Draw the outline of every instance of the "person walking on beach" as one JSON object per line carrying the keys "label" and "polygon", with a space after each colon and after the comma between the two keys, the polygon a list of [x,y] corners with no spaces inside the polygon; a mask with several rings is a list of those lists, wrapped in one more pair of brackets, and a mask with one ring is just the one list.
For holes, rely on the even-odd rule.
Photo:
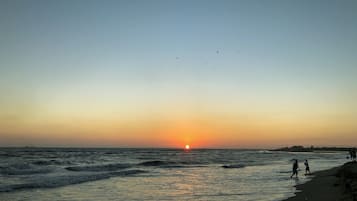
{"label": "person walking on beach", "polygon": [[350,158],[353,162],[354,161],[356,160],[356,149],[354,148],[352,148],[349,150]]}
{"label": "person walking on beach", "polygon": [[297,179],[298,175],[298,160],[296,159],[294,159],[293,170],[293,172],[290,178],[292,178],[295,174]]}
{"label": "person walking on beach", "polygon": [[307,158],[304,163],[305,167],[305,175],[310,174],[311,174],[308,161]]}

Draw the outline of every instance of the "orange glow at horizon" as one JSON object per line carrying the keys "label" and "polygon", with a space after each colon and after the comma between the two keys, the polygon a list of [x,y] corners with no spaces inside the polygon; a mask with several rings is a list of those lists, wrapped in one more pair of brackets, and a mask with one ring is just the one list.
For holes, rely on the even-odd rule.
{"label": "orange glow at horizon", "polygon": [[[299,114],[276,116],[272,113],[251,113],[247,111],[243,114],[234,114],[226,112],[200,111],[199,113],[184,107],[179,110],[157,110],[155,115],[144,110],[136,116],[126,113],[122,115],[111,114],[106,110],[99,112],[95,110],[84,113],[78,112],[74,115],[69,111],[56,112],[42,113],[48,110],[39,110],[33,115],[23,116],[23,118],[4,118],[0,122],[1,131],[0,135],[1,141],[11,145],[67,146],[102,146],[135,147],[159,147],[184,148],[188,145],[195,148],[226,147],[276,147],[299,144],[308,146],[313,145],[348,145],[356,139],[354,134],[357,129],[353,116],[349,118],[345,117],[343,122],[331,118],[308,115],[303,112]],[[344,138],[339,138],[336,133],[344,132]]]}

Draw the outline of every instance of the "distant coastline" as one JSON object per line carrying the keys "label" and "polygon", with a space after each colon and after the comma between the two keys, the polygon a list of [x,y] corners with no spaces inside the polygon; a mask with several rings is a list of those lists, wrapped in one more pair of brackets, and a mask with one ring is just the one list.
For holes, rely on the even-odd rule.
{"label": "distant coastline", "polygon": [[[295,145],[295,146],[270,149],[256,148],[215,148],[217,147],[209,148],[195,148],[191,150],[244,150],[249,151],[249,150],[253,151],[262,150],[274,151],[295,152],[333,152],[340,151],[340,152],[344,151],[348,152],[349,151],[355,147],[313,147],[315,146],[306,147],[298,145]],[[0,149],[77,149],[131,149],[151,149],[174,150],[181,150],[184,148],[174,147],[132,147],[110,146],[97,146],[99,147],[93,146],[84,147],[78,146],[0,146]]]}
{"label": "distant coastline", "polygon": [[278,151],[295,152],[328,152],[333,151],[331,152],[340,151],[348,151],[353,147],[316,147],[312,146],[308,147],[300,146],[292,146],[290,147],[286,147],[274,149],[269,150],[272,151]]}

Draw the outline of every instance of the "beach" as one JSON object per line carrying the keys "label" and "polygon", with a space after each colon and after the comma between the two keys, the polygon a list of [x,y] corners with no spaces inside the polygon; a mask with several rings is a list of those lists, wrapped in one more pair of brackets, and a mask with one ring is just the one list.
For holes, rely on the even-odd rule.
{"label": "beach", "polygon": [[307,200],[312,201],[353,201],[357,200],[357,162],[348,162],[341,166],[337,167],[327,170],[321,171],[314,173],[314,177],[309,181],[305,183],[296,186],[297,190],[296,196],[289,198],[284,201],[303,201]]}

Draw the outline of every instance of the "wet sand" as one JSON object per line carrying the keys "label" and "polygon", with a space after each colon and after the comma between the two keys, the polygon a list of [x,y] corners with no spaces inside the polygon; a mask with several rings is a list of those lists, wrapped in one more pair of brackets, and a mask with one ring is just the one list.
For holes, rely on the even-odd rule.
{"label": "wet sand", "polygon": [[357,201],[357,162],[349,162],[339,167],[338,167],[327,170],[314,173],[312,180],[304,184],[296,186],[299,191],[294,198],[292,197],[284,201],[307,201],[305,200],[314,201]]}

